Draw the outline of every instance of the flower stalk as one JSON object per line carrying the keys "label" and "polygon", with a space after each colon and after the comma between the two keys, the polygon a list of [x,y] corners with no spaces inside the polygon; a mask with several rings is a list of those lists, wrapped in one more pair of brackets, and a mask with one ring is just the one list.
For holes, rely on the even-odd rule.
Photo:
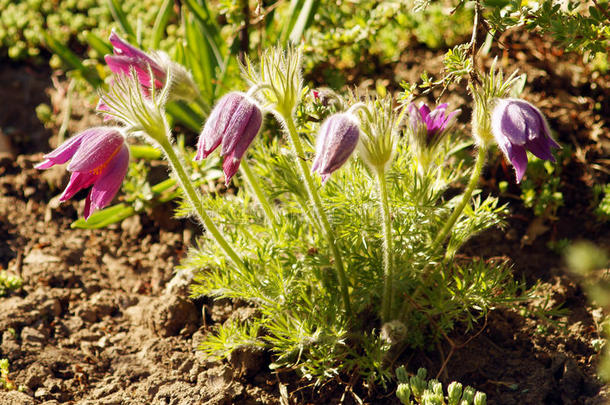
{"label": "flower stalk", "polygon": [[468,184],[462,196],[462,198],[459,204],[454,210],[433,242],[431,246],[431,254],[433,255],[444,241],[452,229],[454,225],[471,198],[472,194],[478,183],[485,163],[487,151],[487,146],[483,144],[479,146],[476,162]]}
{"label": "flower stalk", "polygon": [[270,224],[275,225],[276,223],[276,217],[272,208],[272,206],[263,190],[260,185],[259,180],[255,174],[252,171],[247,161],[245,159],[241,161],[240,170],[244,178],[251,189],[254,193],[258,201],[262,207],[268,220],[269,220]]}
{"label": "flower stalk", "polygon": [[383,322],[387,322],[391,320],[393,300],[394,296],[393,280],[394,276],[393,272],[392,239],[391,213],[388,199],[387,184],[383,167],[379,167],[376,171],[376,175],[379,188],[379,200],[383,221],[383,259],[384,281],[384,288],[382,298],[382,308],[381,313]]}
{"label": "flower stalk", "polygon": [[339,282],[343,302],[348,317],[353,316],[352,312],[349,294],[347,277],[345,271],[341,254],[337,246],[336,238],[326,215],[323,209],[320,197],[315,186],[306,161],[300,158],[304,155],[303,147],[299,138],[295,124],[291,114],[280,111],[280,115],[284,121],[288,135],[296,155],[300,170],[310,197],[313,203],[316,215],[319,219],[332,252],[334,259],[334,264]]}
{"label": "flower stalk", "polygon": [[191,181],[180,158],[176,153],[168,138],[163,139],[157,139],[161,148],[165,153],[172,168],[177,178],[189,201],[194,208],[201,222],[216,241],[228,257],[238,266],[240,270],[245,270],[245,265],[239,256],[224,237],[221,232],[204,209],[201,197]]}

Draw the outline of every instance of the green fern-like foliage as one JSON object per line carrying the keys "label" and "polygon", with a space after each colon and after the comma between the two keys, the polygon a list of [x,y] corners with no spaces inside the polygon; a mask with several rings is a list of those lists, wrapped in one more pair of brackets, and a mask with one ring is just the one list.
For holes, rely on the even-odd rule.
{"label": "green fern-like foliage", "polygon": [[[328,243],[319,231],[320,223],[309,203],[307,192],[297,170],[295,159],[310,159],[313,154],[310,136],[318,125],[308,121],[301,126],[304,143],[309,146],[305,156],[294,156],[282,139],[256,143],[251,147],[249,163],[263,183],[264,190],[272,199],[277,220],[275,228],[267,225],[263,210],[242,186],[235,195],[207,196],[203,204],[245,263],[243,271],[226,260],[218,245],[204,236],[182,265],[198,273],[192,295],[237,299],[257,308],[256,315],[242,322],[231,320],[219,326],[200,346],[208,354],[221,358],[238,348],[254,346],[269,349],[274,357],[273,367],[291,367],[299,370],[305,377],[321,381],[342,373],[358,372],[362,377],[383,382],[392,378],[387,366],[392,347],[400,344],[408,348],[429,348],[457,325],[473,328],[476,321],[491,308],[511,300],[515,295],[516,285],[511,281],[510,270],[505,263],[452,260],[453,255],[469,237],[489,227],[499,225],[505,210],[495,198],[478,196],[473,205],[458,221],[449,240],[447,255],[431,252],[429,246],[450,213],[456,198],[447,198],[448,188],[460,186],[469,173],[471,158],[464,148],[455,148],[457,137],[448,139],[431,170],[421,173],[405,138],[401,136],[388,177],[389,199],[392,210],[394,277],[392,283],[401,302],[393,316],[398,327],[396,334],[378,317],[383,286],[383,255],[379,205],[374,178],[362,161],[354,158],[324,185],[318,184],[325,211],[333,225],[345,264],[355,317],[349,318],[345,313]],[[190,211],[188,204],[183,202],[183,214]]]}

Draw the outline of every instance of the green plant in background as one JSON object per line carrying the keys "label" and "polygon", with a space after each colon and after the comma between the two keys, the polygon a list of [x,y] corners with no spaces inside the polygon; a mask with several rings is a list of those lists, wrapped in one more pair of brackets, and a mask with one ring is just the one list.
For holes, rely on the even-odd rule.
{"label": "green plant in background", "polygon": [[16,390],[23,391],[25,388],[22,386],[17,387],[13,381],[9,377],[9,370],[10,364],[8,359],[4,358],[0,360],[0,389],[8,391]]}
{"label": "green plant in background", "polygon": [[446,395],[443,388],[443,384],[434,378],[426,381],[427,371],[425,368],[419,368],[416,375],[409,377],[405,368],[402,366],[396,369],[396,376],[398,384],[396,391],[396,395],[403,405],[485,405],[487,402],[487,397],[485,393],[476,390],[469,386],[463,388],[462,384],[458,382],[453,382],[447,385]]}
{"label": "green plant in background", "polygon": [[595,185],[593,191],[594,191],[595,213],[600,220],[606,222],[610,221],[610,183],[605,185]]}
{"label": "green plant in background", "polygon": [[509,28],[523,25],[529,30],[548,34],[562,47],[568,51],[574,51],[582,53],[589,59],[595,58],[598,53],[606,54],[610,46],[610,17],[608,13],[608,1],[601,1],[585,2],[572,0],[561,2],[550,0],[524,3],[520,0],[488,0],[483,2],[487,10],[486,19],[494,29],[501,32]]}
{"label": "green plant in background", "polygon": [[12,292],[17,290],[21,288],[23,283],[21,278],[17,276],[9,274],[6,270],[0,270],[0,297],[7,296]]}
{"label": "green plant in background", "polygon": [[564,258],[568,268],[581,279],[588,297],[592,304],[602,308],[604,312],[604,318],[598,326],[600,338],[591,344],[599,349],[604,348],[599,365],[599,371],[600,375],[605,381],[610,382],[610,346],[606,343],[610,336],[610,280],[609,276],[610,264],[610,252],[605,248],[596,246],[590,242],[586,241],[580,241],[573,244],[565,251]]}
{"label": "green plant in background", "polygon": [[[563,196],[561,189],[561,178],[562,164],[556,165],[546,161],[534,160],[530,165],[527,176],[521,183],[521,198],[525,207],[532,209],[536,216],[546,220],[557,221],[557,210],[564,205]],[[571,146],[566,146],[557,154],[557,158],[560,162],[570,157],[572,153]]]}

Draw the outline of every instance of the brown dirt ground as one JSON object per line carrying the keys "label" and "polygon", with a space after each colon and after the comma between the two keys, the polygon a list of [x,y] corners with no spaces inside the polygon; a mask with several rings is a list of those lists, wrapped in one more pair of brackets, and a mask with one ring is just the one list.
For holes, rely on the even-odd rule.
{"label": "brown dirt ground", "polygon": [[[35,105],[48,100],[45,90],[52,87],[48,72],[0,64],[0,130],[12,140],[14,156],[4,153],[0,158],[0,268],[23,277],[24,288],[0,300],[0,357],[10,359],[10,378],[25,391],[0,392],[0,404],[80,403],[85,404],[304,404],[346,403],[397,404],[392,392],[336,380],[317,388],[290,372],[270,373],[268,354],[237,353],[229,362],[211,362],[195,349],[200,339],[217,323],[248,312],[236,302],[188,299],[189,274],[176,274],[175,268],[198,231],[191,222],[169,219],[167,206],[103,230],[72,230],[68,225],[82,213],[82,193],[73,201],[59,205],[56,197],[68,180],[62,167],[40,172],[32,167],[48,149],[50,132],[41,127],[34,114]],[[604,404],[609,391],[594,375],[598,356],[591,344],[598,337],[602,311],[590,305],[577,280],[567,272],[559,256],[546,247],[550,240],[586,238],[604,247],[610,246],[610,230],[592,214],[592,184],[609,182],[610,137],[609,76],[587,70],[576,55],[564,55],[538,37],[503,37],[506,46],[500,62],[508,69],[515,67],[529,74],[525,97],[543,109],[562,144],[572,144],[576,153],[563,163],[562,188],[566,205],[558,211],[558,220],[544,224],[547,231],[531,238],[532,213],[508,197],[512,211],[507,230],[493,230],[472,240],[461,254],[465,257],[509,257],[514,264],[515,275],[530,286],[539,281],[538,298],[515,309],[494,309],[475,335],[456,332],[450,337],[460,346],[450,357],[444,370],[441,366],[452,348],[446,343],[433,353],[406,353],[404,359],[412,370],[423,366],[444,381],[457,380],[488,393],[488,404]],[[486,169],[485,189],[496,193],[498,180],[512,180],[512,173],[499,158]],[[418,50],[391,73],[392,77],[409,78],[418,59],[438,64],[439,56]],[[553,324],[531,314],[547,300],[550,305],[562,305],[569,313],[552,318]],[[511,193],[519,194],[517,186],[511,185]]]}

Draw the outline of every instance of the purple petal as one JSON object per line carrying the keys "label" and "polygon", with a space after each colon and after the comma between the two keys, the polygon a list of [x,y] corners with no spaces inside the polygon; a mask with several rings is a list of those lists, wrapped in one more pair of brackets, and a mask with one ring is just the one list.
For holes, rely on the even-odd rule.
{"label": "purple petal", "polygon": [[260,129],[262,122],[262,114],[258,106],[244,98],[239,104],[233,113],[223,133],[221,156],[231,153],[237,158],[241,158]]}
{"label": "purple petal", "polygon": [[342,166],[352,154],[358,143],[359,135],[359,129],[357,121],[349,114],[344,113],[340,113],[331,116],[324,122],[320,129],[316,146],[316,157],[314,163],[313,169],[319,173],[324,183],[331,174]]}
{"label": "purple petal", "polygon": [[205,158],[219,146],[222,140],[223,131],[226,124],[226,120],[225,116],[229,114],[231,107],[227,105],[231,102],[229,97],[225,96],[218,103],[214,108],[209,116],[199,137],[197,147],[197,153],[194,160],[200,160]]}
{"label": "purple petal", "polygon": [[518,145],[512,145],[508,149],[507,157],[515,169],[516,173],[516,179],[517,183],[520,183],[526,171],[528,161],[526,151],[524,146]]}
{"label": "purple petal", "polygon": [[116,55],[124,55],[130,57],[141,59],[147,59],[154,63],[148,54],[136,47],[135,47],[128,42],[121,38],[113,29],[109,38],[110,43],[113,45],[113,50]]}
{"label": "purple petal", "polygon": [[34,167],[38,169],[46,169],[58,164],[64,164],[73,156],[83,140],[85,138],[91,135],[95,130],[95,128],[90,128],[74,136],[63,143],[57,148],[51,152],[42,156],[45,160]]}
{"label": "purple petal", "polygon": [[225,157],[223,163],[223,171],[225,175],[225,182],[227,186],[230,182],[231,178],[235,175],[240,165],[241,159],[235,159],[232,154]]}
{"label": "purple petal", "polygon": [[536,156],[541,159],[555,161],[555,159],[551,152],[551,147],[554,142],[552,139],[544,137],[538,137],[531,140],[526,141],[525,148],[531,152]]}
{"label": "purple petal", "polygon": [[426,104],[422,102],[420,105],[419,110],[419,112],[423,121],[426,122],[430,113],[430,109],[429,108]]}
{"label": "purple petal", "polygon": [[94,183],[91,191],[88,197],[89,202],[86,203],[84,216],[86,220],[94,210],[103,208],[110,203],[118,191],[127,172],[129,161],[129,150],[127,145],[123,144],[120,150],[112,159],[96,181]]}
{"label": "purple petal", "polygon": [[60,197],[61,202],[65,201],[71,198],[79,191],[90,186],[100,176],[98,175],[85,172],[75,172],[71,174],[71,176],[68,185]]}
{"label": "purple petal", "polygon": [[154,79],[154,87],[157,89],[163,87],[163,82],[166,78],[166,74],[161,67],[149,58],[147,59],[141,59],[129,56],[115,55],[106,55],[104,58],[109,67],[113,73],[129,75],[131,74],[130,68],[133,67],[135,70],[139,81],[142,86],[151,87],[150,74],[148,68],[150,65]]}
{"label": "purple petal", "polygon": [[100,174],[118,152],[125,141],[123,135],[113,127],[96,127],[98,128],[83,140],[68,166],[68,170],[72,172],[93,172]]}
{"label": "purple petal", "polygon": [[528,138],[528,134],[534,131],[539,131],[539,128],[534,128],[538,120],[535,114],[529,108],[523,108],[522,103],[518,103],[512,99],[507,102],[502,104],[495,108],[492,114],[492,121],[499,120],[502,133],[509,139],[512,144],[524,145]]}

